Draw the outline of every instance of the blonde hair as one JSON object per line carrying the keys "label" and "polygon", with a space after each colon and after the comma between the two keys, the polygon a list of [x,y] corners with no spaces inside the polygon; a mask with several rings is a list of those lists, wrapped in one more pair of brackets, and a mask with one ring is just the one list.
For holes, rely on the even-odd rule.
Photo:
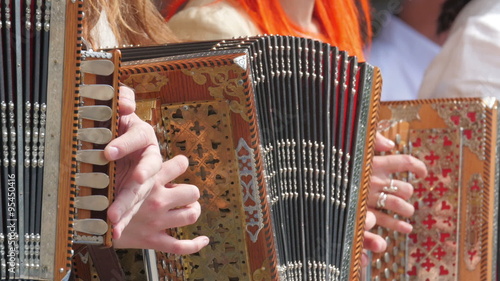
{"label": "blonde hair", "polygon": [[149,0],[87,0],[83,2],[84,4],[85,20],[83,30],[86,39],[94,48],[94,41],[91,37],[90,32],[99,19],[102,11],[106,12],[111,29],[115,35],[119,45],[153,45],[169,43],[178,41],[166,25],[164,20],[153,3]]}

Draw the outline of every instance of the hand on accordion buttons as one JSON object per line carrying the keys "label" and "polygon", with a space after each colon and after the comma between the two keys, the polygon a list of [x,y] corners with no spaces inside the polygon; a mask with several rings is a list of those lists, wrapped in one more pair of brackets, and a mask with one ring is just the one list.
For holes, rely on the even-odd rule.
{"label": "hand on accordion buttons", "polygon": [[361,266],[365,267],[369,264],[369,260],[366,251],[370,251],[378,253],[385,251],[387,244],[385,240],[380,236],[369,231],[371,229],[375,226],[376,222],[376,218],[373,212],[369,211],[368,210],[365,222],[364,244],[363,247],[364,248],[361,261]]}
{"label": "hand on accordion buttons", "polygon": [[115,199],[108,209],[108,217],[113,224],[114,229],[113,238],[118,239],[121,235],[122,231],[137,211],[152,188],[154,183],[154,176],[160,171],[162,163],[162,159],[155,134],[151,126],[142,120],[134,113],[135,107],[135,102],[134,93],[130,88],[124,87],[120,87],[120,115],[118,131],[119,136],[110,142],[106,147],[104,152],[107,159],[111,161],[116,161],[115,190]]}
{"label": "hand on accordion buttons", "polygon": [[208,244],[209,240],[206,236],[201,236],[197,237],[192,240],[178,240],[167,233],[165,229],[178,227],[188,225],[197,221],[201,211],[200,205],[197,201],[200,195],[198,188],[192,185],[184,184],[172,184],[171,181],[184,172],[188,166],[188,160],[183,156],[178,156],[163,163],[161,171],[157,174],[155,183],[151,192],[147,197],[137,213],[123,231],[122,236],[118,239],[114,240],[114,246],[120,248],[144,248],[153,249],[165,252],[179,254],[188,254],[196,252]]}
{"label": "hand on accordion buttons", "polygon": [[[396,218],[381,211],[382,209],[391,211],[404,219],[412,216],[414,212],[414,206],[407,201],[413,194],[413,186],[406,182],[398,180],[392,180],[391,175],[396,173],[409,172],[413,174],[418,178],[426,177],[427,171],[425,164],[413,156],[400,154],[395,155],[375,156],[373,160],[373,171],[370,184],[370,189],[368,199],[368,207],[374,214],[378,225],[397,231],[404,233],[408,233],[412,231],[412,226],[405,221]],[[377,133],[376,146],[376,151],[387,151],[393,148],[394,144],[390,141]]]}
{"label": "hand on accordion buttons", "polygon": [[[135,113],[135,99],[134,92],[129,88],[122,86],[120,90],[120,108],[119,137],[110,142],[105,149],[105,154],[108,160],[112,161],[116,160],[115,199],[108,209],[108,217],[113,224],[114,247],[131,248],[148,248],[171,252],[177,252],[182,253],[195,252],[208,243],[208,238],[202,237],[189,241],[179,241],[167,236],[165,232],[165,228],[185,224],[187,215],[187,222],[195,220],[199,215],[199,206],[196,201],[199,195],[197,189],[191,186],[181,192],[175,187],[176,192],[162,190],[168,183],[185,171],[187,167],[187,160],[182,157],[177,157],[162,164],[162,160],[156,136],[151,126],[139,118]],[[177,203],[174,207],[186,206],[184,211],[169,211],[173,201]],[[192,200],[181,206],[186,196]],[[164,225],[166,219],[171,225]]]}

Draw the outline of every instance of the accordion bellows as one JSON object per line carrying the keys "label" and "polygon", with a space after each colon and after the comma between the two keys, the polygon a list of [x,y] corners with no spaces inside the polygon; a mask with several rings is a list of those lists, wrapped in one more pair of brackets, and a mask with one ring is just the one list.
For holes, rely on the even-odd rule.
{"label": "accordion bellows", "polygon": [[196,224],[172,230],[172,234],[181,239],[188,239],[207,234],[211,244],[198,253],[182,257],[158,253],[158,269],[161,280],[355,280],[359,278],[367,192],[375,129],[381,79],[377,69],[333,47],[310,39],[276,36],[265,36],[213,42],[185,43],[151,48],[123,49],[120,81],[135,89],[138,115],[155,126],[165,157],[182,154],[189,158],[190,168],[176,181],[198,185],[201,193],[202,214]]}

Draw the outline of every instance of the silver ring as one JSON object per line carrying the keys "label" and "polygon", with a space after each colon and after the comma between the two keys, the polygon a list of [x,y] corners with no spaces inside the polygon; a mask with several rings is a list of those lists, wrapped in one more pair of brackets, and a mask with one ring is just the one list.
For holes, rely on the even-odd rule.
{"label": "silver ring", "polygon": [[383,187],[383,191],[389,193],[394,193],[398,191],[398,187],[394,185],[394,180],[392,179],[390,180],[390,184],[389,186],[385,186]]}
{"label": "silver ring", "polygon": [[379,195],[377,202],[377,208],[382,209],[380,208],[385,208],[385,204],[387,199],[387,194],[383,192],[382,191]]}

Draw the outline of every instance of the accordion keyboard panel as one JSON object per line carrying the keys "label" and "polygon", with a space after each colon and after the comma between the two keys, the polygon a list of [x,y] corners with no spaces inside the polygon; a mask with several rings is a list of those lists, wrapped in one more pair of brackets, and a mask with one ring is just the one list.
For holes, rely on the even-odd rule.
{"label": "accordion keyboard panel", "polygon": [[[0,3],[0,87],[2,150],[0,226],[0,280],[61,280],[70,274],[74,243],[92,243],[111,246],[111,233],[109,225],[104,219],[96,218],[94,212],[105,209],[112,199],[114,164],[105,162],[102,147],[116,135],[117,127],[117,64],[119,60],[111,54],[82,51],[82,35],[83,1],[12,1]],[[98,84],[107,83],[104,97],[98,93],[104,85],[94,85],[93,91],[88,89],[89,84]],[[96,188],[105,188],[105,196],[98,196],[93,194]]]}
{"label": "accordion keyboard panel", "polygon": [[371,280],[495,280],[495,276],[497,223],[498,172],[495,163],[497,156],[497,102],[493,99],[474,99],[436,100],[388,103],[382,103],[380,128],[385,135],[395,141],[397,146],[394,153],[404,153],[413,155],[424,162],[428,169],[427,178],[417,179],[410,174],[395,174],[394,179],[409,181],[414,187],[414,194],[410,201],[415,206],[415,215],[409,220],[413,227],[413,232],[407,235],[390,232],[379,227],[376,232],[385,236],[389,246],[387,252],[373,257]]}

